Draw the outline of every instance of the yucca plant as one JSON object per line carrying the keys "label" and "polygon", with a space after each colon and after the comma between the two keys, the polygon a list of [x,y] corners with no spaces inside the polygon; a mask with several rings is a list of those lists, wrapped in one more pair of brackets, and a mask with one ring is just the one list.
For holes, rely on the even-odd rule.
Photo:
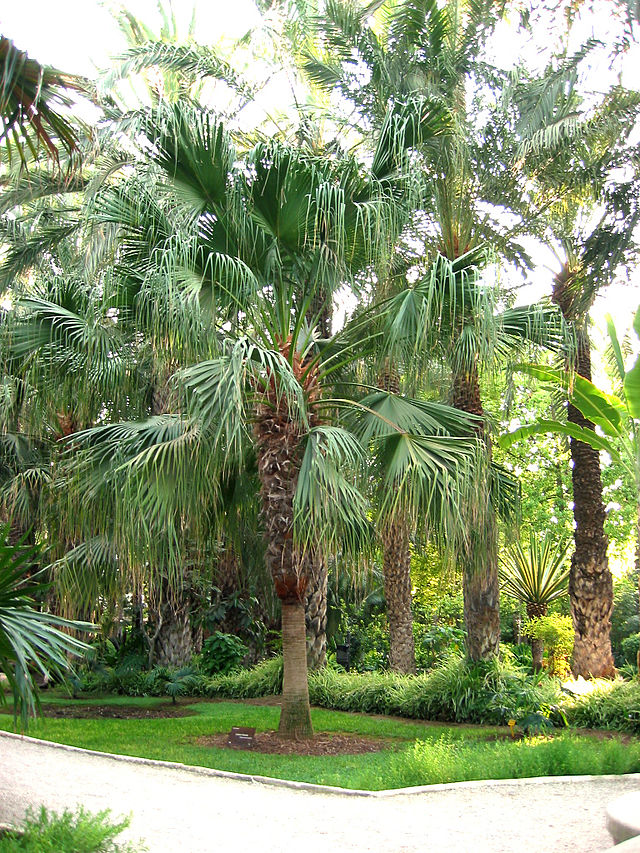
{"label": "yucca plant", "polygon": [[[527,551],[520,542],[513,543],[506,551],[501,560],[500,578],[503,591],[525,605],[528,619],[535,619],[546,615],[550,603],[568,594],[568,584],[570,565],[567,561],[568,543],[556,543],[548,533],[543,539],[530,538]],[[535,672],[542,668],[543,645],[541,640],[533,637],[532,642],[533,666]]]}

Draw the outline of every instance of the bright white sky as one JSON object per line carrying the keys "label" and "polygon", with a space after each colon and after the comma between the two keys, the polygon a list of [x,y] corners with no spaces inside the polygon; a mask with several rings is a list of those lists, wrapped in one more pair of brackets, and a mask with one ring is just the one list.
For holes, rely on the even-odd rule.
{"label": "bright white sky", "polygon": [[[0,9],[0,32],[14,40],[15,44],[39,61],[73,73],[94,77],[97,70],[109,66],[109,58],[126,50],[126,42],[110,14],[109,7],[122,4],[89,0],[4,0]],[[200,0],[198,4],[196,39],[205,44],[232,43],[258,22],[258,14],[251,0]],[[593,312],[594,322],[604,330],[603,316],[608,312],[614,316],[621,335],[629,328],[633,314],[640,303],[640,280],[637,276],[634,283],[614,284],[600,296]],[[553,272],[559,265],[550,253],[536,253],[539,267],[531,277],[532,286],[523,289],[520,301],[530,301],[549,291]],[[126,0],[124,5],[155,31],[161,29],[156,0]],[[592,19],[588,31],[579,34],[581,38],[592,34],[600,36],[608,25],[607,4],[601,3],[602,12]],[[186,33],[191,15],[192,3],[187,0],[176,0],[175,9],[182,31]],[[505,46],[513,45],[518,40],[500,39]]]}

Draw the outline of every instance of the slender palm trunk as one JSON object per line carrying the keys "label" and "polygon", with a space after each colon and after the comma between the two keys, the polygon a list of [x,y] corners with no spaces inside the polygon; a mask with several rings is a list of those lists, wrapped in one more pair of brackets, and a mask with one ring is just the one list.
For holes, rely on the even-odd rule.
{"label": "slender palm trunk", "polygon": [[[463,574],[464,617],[467,636],[466,642],[467,656],[474,661],[486,660],[499,654],[500,630],[498,562],[497,553],[497,522],[490,498],[487,479],[490,449],[487,448],[487,467],[478,472],[477,492],[472,506],[470,502],[463,510],[466,518],[468,538],[466,547],[461,555]],[[473,365],[470,371],[459,370],[454,373],[452,400],[453,405],[462,411],[484,418],[477,367]],[[480,427],[478,431],[482,439],[486,442],[484,427]]]}
{"label": "slender palm trunk", "polygon": [[[572,557],[569,584],[569,591],[575,636],[572,670],[575,676],[592,677],[612,677],[615,673],[610,637],[613,596],[612,578],[608,566],[607,550],[608,542],[604,529],[605,512],[603,504],[599,452],[590,446],[572,438],[570,442],[575,526],[575,551]],[[582,322],[576,328],[576,347],[572,365],[578,375],[591,381],[591,352],[585,317],[581,317]],[[572,320],[573,292],[570,286],[569,274],[566,270],[556,277],[553,298],[567,320]],[[567,416],[569,422],[587,429],[594,429],[594,425],[585,419],[580,411],[569,403]]]}
{"label": "slender palm trunk", "polygon": [[304,605],[300,602],[286,602],[282,601],[282,635],[284,668],[282,706],[279,728],[279,733],[285,736],[295,738],[312,736],[313,732],[310,717],[307,671],[307,657],[305,631],[305,618]]}
{"label": "slender palm trunk", "polygon": [[[391,670],[407,674],[411,674],[416,672],[411,589],[410,565],[411,561],[410,541],[411,527],[406,517],[399,516],[385,522],[380,532],[382,543],[384,588],[389,626],[389,640],[390,644],[389,665]],[[396,394],[400,392],[400,378],[397,370],[387,362],[379,378],[378,384],[381,389]]]}
{"label": "slender palm trunk", "polygon": [[407,674],[416,672],[413,628],[410,565],[409,527],[403,519],[388,524],[383,531],[383,577],[390,636],[390,648],[389,665],[391,670]]}

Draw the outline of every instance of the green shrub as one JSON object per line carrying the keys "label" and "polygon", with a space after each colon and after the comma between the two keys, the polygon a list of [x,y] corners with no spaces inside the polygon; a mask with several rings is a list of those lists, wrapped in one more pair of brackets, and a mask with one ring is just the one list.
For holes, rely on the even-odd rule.
{"label": "green shrub", "polygon": [[38,813],[28,811],[22,830],[18,832],[10,832],[0,837],[0,853],[81,853],[131,853],[146,849],[139,845],[116,843],[114,839],[130,824],[128,819],[115,823],[110,820],[108,811],[91,814],[81,807],[74,813],[66,810],[61,814],[49,813],[43,806]]}
{"label": "green shrub", "polygon": [[563,678],[570,673],[570,660],[573,650],[575,635],[571,617],[555,613],[551,613],[545,616],[538,617],[527,622],[525,630],[527,635],[543,642],[548,675]]}
{"label": "green shrub", "polygon": [[619,681],[614,683],[602,681],[589,693],[575,698],[572,702],[567,704],[566,711],[570,724],[581,727],[606,729],[640,734],[640,682]]}
{"label": "green shrub", "polygon": [[237,667],[248,652],[248,648],[237,636],[216,631],[209,637],[204,642],[199,662],[200,667],[205,674],[210,675],[225,674]]}
{"label": "green shrub", "polygon": [[212,676],[202,688],[202,694],[209,697],[244,698],[253,698],[270,695],[280,694],[282,690],[283,666],[282,657],[275,657],[262,662],[249,670],[240,670],[224,675]]}
{"label": "green shrub", "polygon": [[638,572],[634,569],[622,577],[614,580],[614,595],[613,610],[611,620],[611,636],[612,648],[617,666],[619,666],[625,662],[625,657],[622,645],[626,638],[640,631],[640,625],[638,599]]}
{"label": "green shrub", "polygon": [[[532,713],[544,713],[556,722],[561,721],[561,715],[553,712],[561,698],[558,686],[543,674],[532,678],[510,662],[496,660],[482,664],[470,664],[460,655],[451,655],[449,659],[428,673],[415,676],[404,676],[393,673],[342,673],[329,669],[309,673],[310,703],[330,709],[354,712],[389,714],[412,718],[455,722],[506,723],[510,718],[521,719]],[[212,678],[206,685],[206,696],[241,698],[275,694],[281,692],[282,664],[280,658],[265,662],[250,670]]]}
{"label": "green shrub", "polygon": [[635,633],[622,640],[621,645],[621,655],[624,663],[630,664],[632,666],[636,666],[640,649],[640,633]]}

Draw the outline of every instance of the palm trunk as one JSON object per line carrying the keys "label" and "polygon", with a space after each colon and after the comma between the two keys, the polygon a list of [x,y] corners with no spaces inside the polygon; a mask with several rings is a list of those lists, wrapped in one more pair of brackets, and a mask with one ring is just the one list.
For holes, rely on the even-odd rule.
{"label": "palm trunk", "polygon": [[162,607],[162,621],[160,630],[156,639],[155,650],[155,657],[158,665],[176,668],[187,666],[193,654],[193,635],[190,620],[189,604],[182,598],[177,601],[165,603]]}
{"label": "palm trunk", "polygon": [[268,402],[258,408],[255,430],[257,449],[258,472],[261,485],[262,513],[265,527],[266,549],[265,560],[282,607],[283,653],[285,678],[279,732],[283,736],[291,738],[306,737],[312,734],[307,682],[306,636],[304,610],[304,601],[311,574],[309,557],[300,554],[293,541],[293,504],[299,469],[299,454],[300,434],[298,425],[289,415],[285,402],[273,392]]}
{"label": "palm trunk", "polygon": [[[599,452],[588,445],[571,438],[570,442],[575,526],[575,551],[572,557],[569,584],[569,591],[575,636],[572,670],[575,676],[592,677],[614,677],[615,669],[610,638],[613,591],[612,579],[608,566],[607,550],[608,542],[604,529],[605,512],[603,504]],[[572,365],[578,375],[591,381],[591,366],[590,345],[586,324],[588,317],[577,318],[582,321],[576,328],[576,349]],[[573,320],[574,291],[571,287],[570,274],[567,268],[556,277],[553,298],[567,320]],[[594,430],[594,425],[585,419],[580,410],[568,404],[568,421],[583,428]]]}
{"label": "palm trunk", "polygon": [[[480,471],[475,505],[470,504],[463,509],[467,520],[468,542],[461,556],[463,575],[464,618],[467,635],[466,642],[467,656],[473,661],[487,660],[498,655],[500,639],[499,591],[497,545],[497,521],[490,500],[487,471]],[[454,407],[484,419],[477,368],[475,364],[470,371],[459,370],[454,373],[452,401]],[[479,436],[487,443],[484,426],[478,428]],[[487,467],[491,449],[487,447]]]}
{"label": "palm trunk", "polygon": [[312,570],[305,601],[305,619],[307,643],[307,662],[309,670],[317,670],[326,667],[326,653],[327,639],[326,635],[327,621],[327,592],[328,572],[326,562],[319,553],[311,559]]}
{"label": "palm trunk", "polygon": [[413,627],[410,567],[409,529],[403,519],[388,524],[383,532],[383,571],[384,587],[389,625],[390,641],[389,665],[391,670],[407,674],[416,673]]}
{"label": "palm trunk", "polygon": [[[383,561],[383,578],[389,628],[389,640],[390,644],[389,665],[391,670],[406,674],[416,673],[410,570],[411,557],[410,544],[410,527],[406,518],[397,517],[386,521],[381,530]],[[400,379],[397,370],[387,362],[379,378],[378,386],[383,390],[396,394],[400,392]]]}
{"label": "palm trunk", "polygon": [[307,654],[306,650],[304,605],[300,602],[282,602],[282,636],[284,671],[283,683],[282,706],[278,732],[285,737],[294,738],[310,737],[313,733],[310,716],[310,712],[307,673]]}

